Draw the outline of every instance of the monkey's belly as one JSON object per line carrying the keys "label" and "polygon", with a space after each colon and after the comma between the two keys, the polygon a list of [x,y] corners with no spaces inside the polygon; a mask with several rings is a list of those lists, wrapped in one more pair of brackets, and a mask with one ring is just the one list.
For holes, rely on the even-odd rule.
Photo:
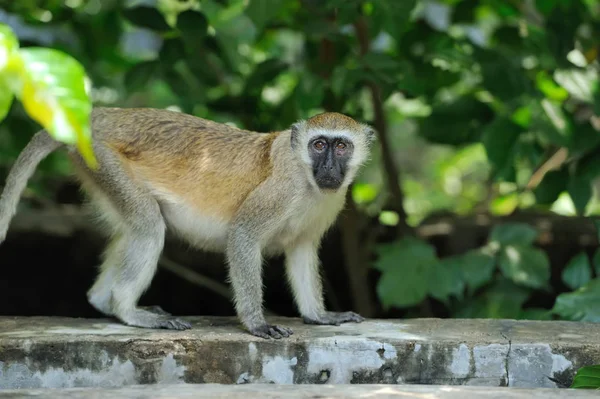
{"label": "monkey's belly", "polygon": [[199,212],[178,204],[177,205],[161,203],[161,209],[168,228],[174,232],[184,240],[194,247],[210,251],[223,252],[226,247],[228,225],[228,221],[211,215],[198,213]]}

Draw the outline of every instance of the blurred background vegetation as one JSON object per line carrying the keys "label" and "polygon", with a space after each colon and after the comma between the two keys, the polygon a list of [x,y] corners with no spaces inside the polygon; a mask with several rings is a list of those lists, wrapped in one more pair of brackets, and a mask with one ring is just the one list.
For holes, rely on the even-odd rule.
{"label": "blurred background vegetation", "polygon": [[[284,129],[297,120],[326,110],[342,112],[375,126],[379,138],[371,161],[362,173],[335,228],[326,238],[321,252],[329,309],[353,309],[369,317],[488,317],[600,321],[600,255],[595,217],[600,211],[600,94],[599,90],[600,3],[592,0],[285,0],[0,0],[0,20],[14,29],[23,47],[42,46],[63,50],[84,65],[92,84],[91,98],[96,106],[167,108],[257,131]],[[3,313],[93,315],[84,295],[92,281],[101,248],[82,224],[56,239],[57,225],[73,223],[81,202],[64,153],[49,156],[30,183],[11,237],[0,251]],[[169,243],[159,276],[144,299],[176,313],[203,314],[233,314],[220,257],[197,252]],[[0,173],[3,177],[37,127],[18,102],[0,126]],[[266,307],[275,314],[296,315],[279,266],[266,269]],[[76,288],[56,293],[56,286],[65,283]]]}

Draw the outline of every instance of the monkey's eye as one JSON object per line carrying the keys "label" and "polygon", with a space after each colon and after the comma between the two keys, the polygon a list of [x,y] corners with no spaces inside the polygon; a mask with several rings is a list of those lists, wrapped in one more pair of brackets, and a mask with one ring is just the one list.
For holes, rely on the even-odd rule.
{"label": "monkey's eye", "polygon": [[345,143],[341,142],[339,142],[338,144],[337,142],[336,149],[340,150],[344,150],[347,146]]}
{"label": "monkey's eye", "polygon": [[318,140],[313,143],[314,148],[318,151],[322,151],[326,146],[326,144],[325,142],[321,140]]}

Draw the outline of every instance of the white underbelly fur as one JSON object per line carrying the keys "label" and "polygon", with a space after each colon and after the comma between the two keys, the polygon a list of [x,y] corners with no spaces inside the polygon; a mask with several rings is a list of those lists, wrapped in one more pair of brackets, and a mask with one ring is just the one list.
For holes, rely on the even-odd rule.
{"label": "white underbelly fur", "polygon": [[161,208],[168,228],[178,235],[192,246],[209,251],[221,252],[225,250],[227,238],[228,221],[208,215],[204,215],[184,205],[178,204],[162,203]]}
{"label": "white underbelly fur", "polygon": [[[281,254],[285,248],[292,246],[298,240],[311,240],[318,239],[331,226],[343,204],[343,192],[342,195],[321,197],[321,201],[299,201],[291,204],[288,214],[281,222],[281,226],[269,242],[264,243],[263,255],[270,256]],[[163,196],[160,202],[162,212],[168,229],[196,248],[217,252],[224,252],[226,248],[228,231],[230,224],[229,220],[205,213],[185,204],[169,201]]]}

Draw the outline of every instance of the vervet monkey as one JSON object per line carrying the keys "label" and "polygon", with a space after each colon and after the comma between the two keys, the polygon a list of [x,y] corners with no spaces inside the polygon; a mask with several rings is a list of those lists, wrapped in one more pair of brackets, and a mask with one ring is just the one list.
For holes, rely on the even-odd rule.
{"label": "vervet monkey", "polygon": [[335,325],[345,322],[361,322],[364,318],[353,312],[330,312],[325,310],[317,254],[322,236],[331,227],[344,204],[346,193],[360,166],[367,160],[374,135],[373,129],[339,113],[324,113],[294,124],[288,130],[269,133],[252,132],[173,111],[139,108],[95,108],[91,116],[93,148],[99,164],[97,169],[89,169],[75,148],[55,141],[46,131],[37,132],[13,165],[0,198],[0,242],[4,241],[10,220],[15,213],[20,196],[36,167],[47,155],[61,147],[66,147],[82,186],[112,235],[98,277],[87,295],[89,301],[97,310],[130,326],[183,330],[192,327],[189,322],[172,316],[158,307],[138,307],[137,302],[153,279],[168,228],[197,248],[225,253],[238,317],[251,334],[265,338],[287,337],[293,332],[287,327],[267,323],[263,313],[262,263],[264,257],[285,254],[287,276],[299,311],[305,323]]}

